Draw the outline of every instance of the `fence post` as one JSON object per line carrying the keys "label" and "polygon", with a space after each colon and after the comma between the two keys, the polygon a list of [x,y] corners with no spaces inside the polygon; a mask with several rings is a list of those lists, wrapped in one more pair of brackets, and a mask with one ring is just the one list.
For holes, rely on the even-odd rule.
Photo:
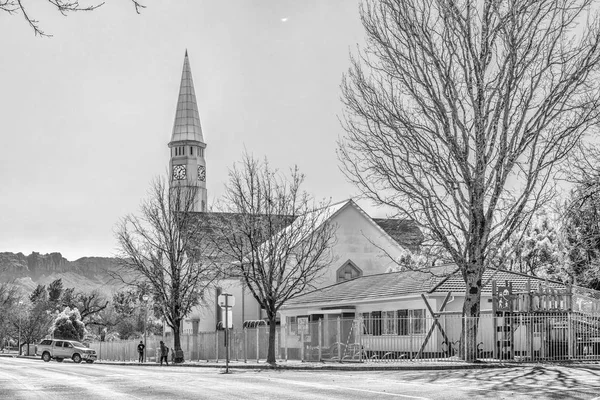
{"label": "fence post", "polygon": [[247,330],[246,326],[243,330],[244,337],[243,340],[244,348],[243,346],[244,358],[244,363],[247,363]]}
{"label": "fence post", "polygon": [[318,322],[318,361],[321,361],[322,359],[322,319],[319,319]]}
{"label": "fence post", "polygon": [[571,312],[569,312],[567,316],[568,316],[568,357],[570,361],[573,357],[573,338],[572,323]]}
{"label": "fence post", "polygon": [[341,336],[342,338],[341,331],[341,318],[339,317],[337,317],[337,344],[339,361],[340,363],[342,362],[341,343]]}
{"label": "fence post", "polygon": [[[469,343],[468,336],[468,325],[467,327],[468,322],[468,318],[465,314],[463,317],[463,333],[462,337],[464,342],[462,348],[463,346],[464,356],[464,361],[468,361],[469,357],[468,348],[468,341]],[[459,341],[459,355],[460,353],[460,343]]]}
{"label": "fence post", "polygon": [[358,329],[359,337],[359,361],[363,363],[363,352],[362,333],[364,324],[363,317],[361,314],[358,319],[359,323]]}
{"label": "fence post", "polygon": [[300,348],[300,354],[301,362],[304,362],[305,360],[305,346],[304,337],[304,333],[302,330],[300,337],[301,341]]}
{"label": "fence post", "polygon": [[285,328],[284,328],[282,333],[283,337],[284,349],[284,355],[285,361],[288,361],[288,354],[287,339],[287,335],[288,325],[286,324]]}
{"label": "fence post", "polygon": [[260,327],[257,326],[256,331],[256,359],[258,364],[260,356],[259,350],[260,336],[259,337]]}
{"label": "fence post", "polygon": [[215,332],[215,341],[216,359],[217,364],[219,360],[219,332],[217,329]]}

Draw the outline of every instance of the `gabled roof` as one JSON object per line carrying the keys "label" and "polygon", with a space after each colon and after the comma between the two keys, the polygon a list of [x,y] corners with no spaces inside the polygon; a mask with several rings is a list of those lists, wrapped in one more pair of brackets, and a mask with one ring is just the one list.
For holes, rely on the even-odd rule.
{"label": "gabled roof", "polygon": [[194,88],[191,70],[186,49],[184,61],[179,94],[171,142],[180,141],[194,141],[204,143],[204,142]]}
{"label": "gabled roof", "polygon": [[[365,216],[369,223],[376,227],[382,234],[398,244],[411,250],[418,248],[418,244],[422,235],[418,227],[413,223],[408,221],[393,219],[392,220],[380,219],[374,220],[366,214],[353,200],[349,199],[328,205],[323,209],[316,211],[317,215],[313,222],[309,228],[318,229],[324,222],[333,218],[348,207],[353,207],[360,213]],[[231,227],[243,223],[244,219],[249,217],[241,214],[232,213],[197,212],[192,214],[196,220],[198,236],[208,236],[214,240],[224,234],[224,227]],[[295,218],[290,216],[281,216],[276,218],[280,229],[292,229],[293,223],[299,223],[300,219],[295,220]],[[251,217],[267,222],[270,216],[262,215],[256,215]],[[308,228],[306,234],[310,234]]]}
{"label": "gabled roof", "polygon": [[322,304],[327,303],[342,306],[364,301],[395,298],[410,295],[416,295],[430,292],[443,279],[440,275],[430,273],[426,271],[402,271],[364,276],[318,289],[290,300],[285,305],[289,307],[297,307],[311,304]]}

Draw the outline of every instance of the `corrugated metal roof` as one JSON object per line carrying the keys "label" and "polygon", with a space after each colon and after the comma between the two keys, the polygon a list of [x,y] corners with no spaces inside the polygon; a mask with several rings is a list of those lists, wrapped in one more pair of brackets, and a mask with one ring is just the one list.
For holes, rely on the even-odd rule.
{"label": "corrugated metal roof", "polygon": [[174,125],[171,140],[171,142],[178,141],[196,141],[204,143],[204,142],[194,88],[192,76],[188,56],[186,50],[184,61],[180,88]]}

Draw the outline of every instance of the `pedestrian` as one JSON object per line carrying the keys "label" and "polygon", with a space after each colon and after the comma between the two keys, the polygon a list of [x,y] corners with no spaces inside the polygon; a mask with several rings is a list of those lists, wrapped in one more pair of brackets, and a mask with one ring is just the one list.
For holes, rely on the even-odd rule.
{"label": "pedestrian", "polygon": [[137,349],[139,356],[139,363],[145,362],[144,361],[144,354],[145,346],[143,342],[143,341],[140,340],[140,342],[137,347]]}
{"label": "pedestrian", "polygon": [[161,356],[160,365],[163,365],[163,359],[168,367],[168,359],[169,347],[165,345],[163,341],[160,341],[160,350]]}

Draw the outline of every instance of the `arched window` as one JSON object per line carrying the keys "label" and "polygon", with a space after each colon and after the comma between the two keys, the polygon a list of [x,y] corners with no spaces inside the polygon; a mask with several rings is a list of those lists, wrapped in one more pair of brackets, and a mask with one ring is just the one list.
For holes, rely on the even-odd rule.
{"label": "arched window", "polygon": [[347,260],[337,271],[336,276],[336,282],[342,282],[356,278],[362,276],[362,270],[355,265],[351,260]]}

